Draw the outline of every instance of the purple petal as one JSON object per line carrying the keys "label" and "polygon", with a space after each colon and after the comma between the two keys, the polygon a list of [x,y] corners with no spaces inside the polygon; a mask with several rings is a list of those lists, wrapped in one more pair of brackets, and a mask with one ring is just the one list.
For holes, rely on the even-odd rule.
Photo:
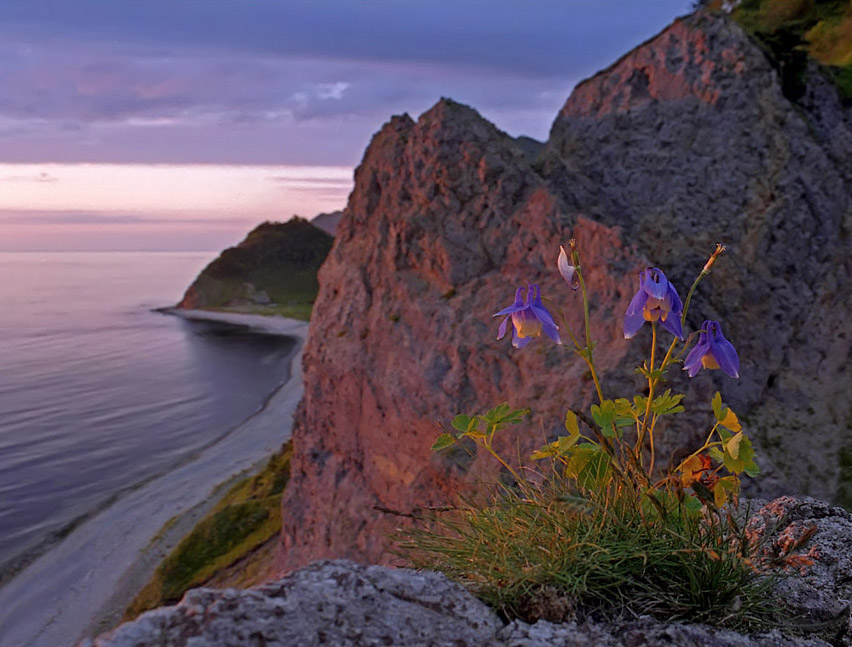
{"label": "purple petal", "polygon": [[708,322],[713,324],[713,332],[709,335],[711,352],[719,365],[720,369],[732,378],[738,378],[740,365],[737,352],[731,343],[723,336],[720,326],[717,322]]}
{"label": "purple petal", "polygon": [[673,309],[671,310],[665,320],[660,320],[660,323],[664,329],[671,333],[681,341],[684,339],[681,320],[679,313],[675,313]]}
{"label": "purple petal", "polygon": [[543,325],[549,325],[554,328],[558,328],[548,310],[546,309],[541,300],[539,286],[535,285],[530,287],[536,288],[536,294],[530,307],[536,315]]}
{"label": "purple petal", "polygon": [[512,345],[516,348],[523,348],[531,342],[533,338],[529,337],[519,338],[517,335],[517,331],[513,329],[513,338]]}
{"label": "purple petal", "polygon": [[556,344],[561,344],[561,339],[558,332],[558,328],[554,324],[542,321],[542,328],[543,332],[549,336]]}
{"label": "purple petal", "polygon": [[[508,314],[502,321],[498,329],[498,333],[497,340],[502,339],[505,335],[508,321],[512,318]],[[512,329],[514,333],[514,324]]]}
{"label": "purple petal", "polygon": [[524,309],[527,307],[524,302],[523,294],[524,292],[524,288],[518,288],[516,292],[514,303],[510,306],[492,315],[493,317],[510,314]]}
{"label": "purple petal", "polygon": [[579,280],[576,274],[576,267],[570,264],[568,259],[567,254],[561,245],[557,263],[558,269],[564,280],[568,283],[572,290],[576,290],[580,288]]}
{"label": "purple petal", "polygon": [[529,306],[531,311],[542,324],[542,330],[556,343],[561,344],[561,340],[558,331],[558,327],[549,312],[544,306],[541,300],[539,285],[532,285],[530,289],[535,288],[536,291],[533,299],[533,303]]}
{"label": "purple petal", "polygon": [[[668,285],[669,287],[668,292],[671,302],[671,311],[672,315],[677,315],[678,319],[680,319],[683,313],[683,304],[674,286],[669,281]],[[682,340],[682,333],[680,337]]]}
{"label": "purple petal", "polygon": [[667,293],[669,284],[665,274],[658,268],[650,268],[644,271],[644,281],[642,281],[642,286],[645,292],[650,296],[657,299],[663,299]]}
{"label": "purple petal", "polygon": [[694,377],[702,367],[702,359],[710,350],[710,346],[709,342],[706,338],[705,333],[702,332],[699,337],[699,341],[687,356],[684,362],[683,370],[687,370],[690,378]]}
{"label": "purple petal", "polygon": [[625,315],[623,329],[625,338],[629,339],[634,336],[645,322],[643,310],[649,296],[641,286],[632,299],[628,307]]}

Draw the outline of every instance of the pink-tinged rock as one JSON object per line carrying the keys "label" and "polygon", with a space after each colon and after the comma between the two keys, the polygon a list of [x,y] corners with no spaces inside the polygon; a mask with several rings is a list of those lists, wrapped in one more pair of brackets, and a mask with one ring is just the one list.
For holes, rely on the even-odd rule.
{"label": "pink-tinged rock", "polygon": [[686,329],[693,330],[705,319],[719,320],[741,355],[742,379],[735,381],[711,371],[688,381],[674,369],[670,386],[700,408],[661,433],[660,457],[706,433],[712,393],[719,388],[755,438],[766,477],[757,482],[765,495],[785,490],[852,502],[842,462],[852,455],[848,321],[852,319],[852,166],[835,143],[852,138],[852,114],[817,76],[798,106],[784,96],[776,73],[759,49],[728,20],[699,15],[680,21],[578,88],[554,123],[549,142],[540,151],[501,132],[470,109],[443,99],[415,123],[407,116],[395,117],[374,137],[356,174],[356,184],[329,256],[320,273],[320,288],[304,356],[305,395],[295,418],[293,476],[285,494],[280,568],[286,571],[323,557],[345,557],[377,563],[393,562],[387,535],[408,520],[376,509],[412,513],[418,506],[443,505],[462,484],[494,482],[498,474],[493,460],[456,451],[436,456],[428,448],[455,413],[483,411],[503,401],[533,410],[528,422],[507,432],[499,448],[511,456],[524,455],[560,430],[566,405],[586,407],[593,402],[593,387],[582,360],[542,337],[520,352],[495,339],[498,322],[490,315],[511,302],[517,286],[538,282],[554,316],[561,306],[573,331],[581,332],[581,303],[555,270],[558,248],[573,236],[579,240],[591,296],[597,360],[609,397],[632,396],[642,385],[631,369],[648,349],[647,329],[629,343],[621,335],[622,315],[636,288],[636,273],[648,264],[661,267],[683,296],[718,240],[730,248],[695,296]]}

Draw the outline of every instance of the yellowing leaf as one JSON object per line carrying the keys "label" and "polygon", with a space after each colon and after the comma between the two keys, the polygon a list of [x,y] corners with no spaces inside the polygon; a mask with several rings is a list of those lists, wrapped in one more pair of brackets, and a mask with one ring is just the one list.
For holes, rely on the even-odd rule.
{"label": "yellowing leaf", "polygon": [[721,482],[717,482],[713,489],[714,498],[714,502],[717,507],[721,507],[724,506],[727,500],[727,493],[725,488],[721,484]]}
{"label": "yellowing leaf", "polygon": [[[726,407],[724,418],[720,420],[720,424],[734,433],[741,432],[742,428],[735,413],[730,409]],[[737,456],[732,454],[735,458]]]}
{"label": "yellowing leaf", "polygon": [[568,410],[566,416],[565,423],[565,427],[571,437],[580,435],[577,417],[573,411]]}
{"label": "yellowing leaf", "polygon": [[557,442],[553,442],[543,446],[538,450],[533,453],[530,458],[533,460],[539,460],[555,456],[557,453]]}
{"label": "yellowing leaf", "polygon": [[723,417],[722,413],[722,405],[721,394],[717,391],[714,396],[712,400],[712,406],[714,414],[717,420],[721,421]]}
{"label": "yellowing leaf", "polygon": [[695,455],[687,459],[682,466],[682,473],[681,477],[683,486],[688,487],[700,478],[703,472],[710,468],[710,458],[704,455]]}
{"label": "yellowing leaf", "polygon": [[741,431],[732,437],[728,441],[725,446],[726,450],[730,455],[734,459],[739,459],[740,445],[743,438],[743,434]]}

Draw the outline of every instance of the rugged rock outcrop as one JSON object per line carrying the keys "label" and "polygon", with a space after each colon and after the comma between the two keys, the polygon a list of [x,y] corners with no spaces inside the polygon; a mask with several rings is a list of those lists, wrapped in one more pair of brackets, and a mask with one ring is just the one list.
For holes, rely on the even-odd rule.
{"label": "rugged rock outcrop", "polygon": [[[852,557],[852,518],[847,512],[818,501],[783,498],[765,505],[753,519],[759,532],[767,528],[777,530],[776,541],[810,527],[817,529],[810,542],[821,555],[806,576],[793,575],[782,582],[779,593],[789,606],[782,627],[753,637],[706,626],[661,623],[647,617],[631,621],[586,618],[560,625],[541,620],[532,625],[516,620],[505,625],[491,610],[459,586],[436,573],[358,565],[347,561],[318,562],[278,581],[245,591],[200,589],[189,591],[178,606],[154,610],[102,637],[82,643],[81,647],[202,647],[266,645],[409,646],[499,647],[580,646],[624,647],[633,645],[679,647],[820,647],[850,644],[848,571]],[[787,522],[779,528],[777,524],[786,514]]]}
{"label": "rugged rock outcrop", "polygon": [[[293,476],[285,497],[280,565],[285,571],[328,556],[388,563],[387,534],[405,518],[379,513],[376,508],[404,511],[444,501],[460,482],[494,481],[494,464],[462,452],[439,456],[428,451],[442,423],[458,412],[482,411],[504,400],[533,409],[530,423],[505,436],[502,451],[520,456],[560,428],[565,405],[589,406],[592,387],[580,359],[542,339],[520,352],[497,340],[491,314],[511,302],[516,286],[540,282],[543,294],[563,306],[570,327],[581,329],[579,302],[553,270],[557,250],[570,236],[579,239],[591,294],[597,361],[609,395],[632,395],[640,385],[629,369],[647,347],[645,332],[629,344],[621,337],[621,317],[635,288],[636,271],[647,265],[661,265],[683,294],[717,240],[730,249],[694,299],[689,322],[694,331],[706,317],[720,320],[744,362],[740,381],[705,371],[690,382],[675,375],[671,387],[704,404],[719,388],[755,438],[764,475],[751,491],[774,495],[783,490],[810,493],[835,501],[852,502],[846,469],[852,461],[852,377],[847,319],[852,315],[852,180],[848,152],[852,114],[815,68],[803,99],[794,104],[783,94],[776,71],[759,48],[727,18],[699,13],[676,23],[576,89],[554,123],[551,136],[537,158],[528,143],[509,138],[470,109],[444,99],[417,120],[396,116],[374,137],[356,174],[356,183],[331,252],[320,273],[320,290],[304,357],[305,395],[295,419]],[[681,445],[696,439],[707,420],[685,416],[667,434]]]}

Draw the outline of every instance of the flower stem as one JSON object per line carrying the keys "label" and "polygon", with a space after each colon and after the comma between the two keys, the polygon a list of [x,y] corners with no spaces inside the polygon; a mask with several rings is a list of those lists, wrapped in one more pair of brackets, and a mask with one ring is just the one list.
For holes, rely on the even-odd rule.
{"label": "flower stem", "polygon": [[[659,367],[659,377],[649,378],[649,392],[645,415],[637,443],[637,451],[641,451],[641,444],[648,426],[648,418],[650,414],[651,401],[656,386],[662,378],[663,371],[667,368],[673,352],[678,342],[676,337],[671,343]],[[685,325],[687,314],[692,297],[698,285],[709,273],[719,255],[725,251],[725,246],[717,243],[716,248],[709,258],[702,270],[694,280],[687,294],[681,317],[681,326]],[[652,343],[650,372],[654,372],[654,363],[656,343],[656,324],[652,322]],[[654,422],[651,426],[649,437],[651,448],[652,458],[654,453],[653,428]],[[684,345],[684,351],[689,342],[688,338]],[[653,458],[651,468],[653,468]]]}
{"label": "flower stem", "polygon": [[519,474],[509,465],[501,458],[499,454],[492,449],[490,442],[485,442],[485,441],[481,443],[485,449],[506,469],[510,472],[515,479],[518,484],[522,484],[522,480]]}
{"label": "flower stem", "polygon": [[[652,338],[648,382],[649,388],[646,409],[639,435],[635,451],[641,464],[641,450],[645,434],[649,429],[649,421],[651,413],[651,406],[657,379],[653,378],[652,374],[654,370],[657,339],[657,331],[656,322],[651,322]],[[650,437],[651,451],[653,455],[653,430],[651,429]]]}
{"label": "flower stem", "polygon": [[576,242],[573,238],[570,242],[572,253],[572,261],[576,269],[576,274],[578,278],[582,293],[584,312],[586,351],[585,357],[589,366],[599,400],[602,404],[604,398],[594,363],[590,330],[589,306],[586,287],[580,263],[578,251],[576,247]]}

